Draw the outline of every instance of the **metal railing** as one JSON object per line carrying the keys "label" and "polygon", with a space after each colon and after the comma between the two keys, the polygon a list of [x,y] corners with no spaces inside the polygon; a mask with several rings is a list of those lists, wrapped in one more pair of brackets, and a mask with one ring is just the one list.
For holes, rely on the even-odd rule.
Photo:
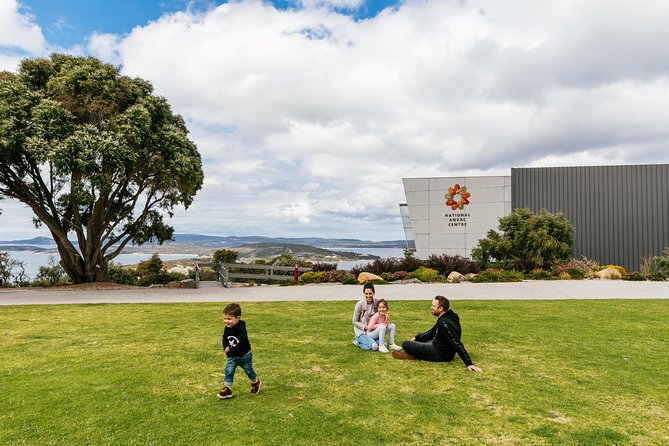
{"label": "metal railing", "polygon": [[[274,281],[279,280],[291,280],[297,282],[300,280],[299,273],[311,271],[311,268],[300,267],[282,266],[230,263],[195,263],[195,285],[198,289],[200,280],[200,274],[202,267],[211,268],[216,275],[216,281],[225,287],[229,287],[229,279],[249,279],[270,280]],[[252,272],[240,272],[237,270],[248,270]]]}

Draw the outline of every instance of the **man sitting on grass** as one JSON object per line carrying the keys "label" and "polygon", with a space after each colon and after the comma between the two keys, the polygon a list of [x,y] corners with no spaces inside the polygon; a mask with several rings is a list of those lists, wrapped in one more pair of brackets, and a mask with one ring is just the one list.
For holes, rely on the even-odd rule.
{"label": "man sitting on grass", "polygon": [[470,371],[479,373],[483,371],[473,363],[464,346],[460,341],[462,332],[458,315],[450,309],[450,304],[447,298],[443,296],[437,296],[432,301],[431,310],[432,314],[437,317],[437,322],[431,330],[418,334],[411,340],[407,340],[402,343],[403,352],[393,352],[393,357],[397,359],[420,359],[430,361],[441,361],[450,362],[457,353]]}

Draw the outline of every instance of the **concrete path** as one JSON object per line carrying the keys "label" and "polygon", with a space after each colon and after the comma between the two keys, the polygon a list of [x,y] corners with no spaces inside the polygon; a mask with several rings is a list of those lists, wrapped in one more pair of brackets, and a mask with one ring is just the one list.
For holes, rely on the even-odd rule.
{"label": "concrete path", "polygon": [[[224,288],[212,282],[204,282],[201,289],[168,289],[154,288],[150,289],[75,291],[55,288],[45,289],[0,289],[0,306],[15,305],[109,303],[144,303],[290,301],[356,300],[362,297],[362,286],[344,285],[262,286],[233,288]],[[377,296],[391,300],[428,300],[439,294],[454,300],[507,300],[511,299],[526,300],[559,299],[669,299],[669,282],[640,282],[593,280],[578,281],[529,281],[517,283],[501,283],[479,284],[470,283],[454,284],[393,284],[376,286]]]}

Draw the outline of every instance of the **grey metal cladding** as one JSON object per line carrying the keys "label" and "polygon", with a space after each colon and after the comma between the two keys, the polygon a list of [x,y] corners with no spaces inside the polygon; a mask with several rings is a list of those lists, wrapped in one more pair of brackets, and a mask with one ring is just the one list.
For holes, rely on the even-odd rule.
{"label": "grey metal cladding", "polygon": [[655,165],[634,165],[529,168],[511,168],[512,209],[527,207],[535,212],[543,208],[553,212],[562,212],[576,228],[574,250],[574,257],[586,256],[603,264],[613,264],[622,266],[629,270],[639,270],[642,257],[660,255],[665,247],[669,246],[669,164]]}

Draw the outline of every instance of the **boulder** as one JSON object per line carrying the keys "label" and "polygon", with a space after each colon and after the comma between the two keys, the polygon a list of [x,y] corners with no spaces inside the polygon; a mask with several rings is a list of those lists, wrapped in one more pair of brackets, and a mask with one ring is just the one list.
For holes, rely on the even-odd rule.
{"label": "boulder", "polygon": [[447,278],[447,282],[450,283],[458,283],[464,280],[463,275],[456,271],[452,271],[448,276]]}
{"label": "boulder", "polygon": [[165,284],[165,288],[181,288],[181,284],[180,281],[172,281]]}
{"label": "boulder", "polygon": [[147,287],[149,288],[164,288],[164,285],[162,284],[152,284]]}
{"label": "boulder", "polygon": [[195,280],[193,279],[185,279],[180,281],[180,288],[184,288],[193,289],[195,288]]}
{"label": "boulder", "polygon": [[380,276],[367,272],[361,272],[358,276],[357,281],[362,284],[376,280],[382,281],[383,280]]}
{"label": "boulder", "polygon": [[597,278],[601,279],[616,280],[622,279],[622,275],[617,269],[609,267],[594,274]]}

